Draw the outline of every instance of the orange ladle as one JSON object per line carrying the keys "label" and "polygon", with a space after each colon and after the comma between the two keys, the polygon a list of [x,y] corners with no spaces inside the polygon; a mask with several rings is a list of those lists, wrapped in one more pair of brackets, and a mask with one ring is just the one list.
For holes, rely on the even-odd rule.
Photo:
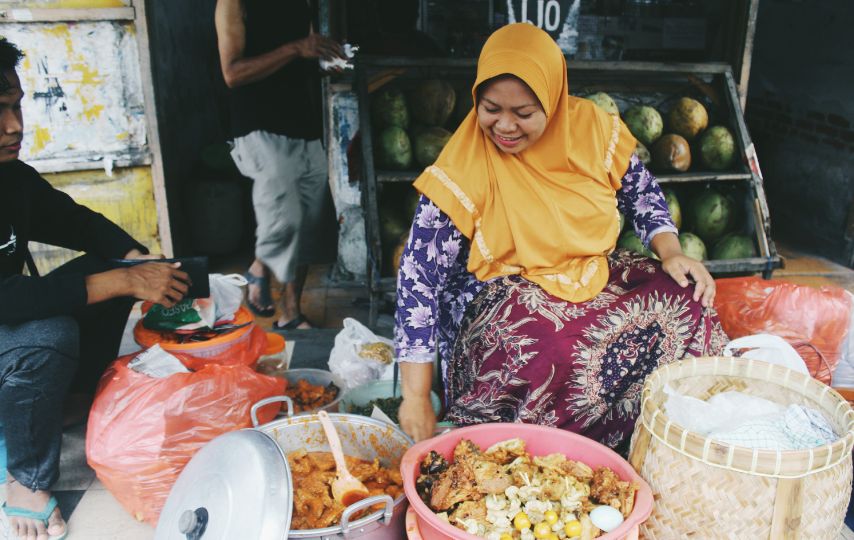
{"label": "orange ladle", "polygon": [[336,464],[336,476],[332,483],[331,487],[333,498],[346,507],[369,496],[369,492],[366,486],[349,472],[345,460],[341,443],[336,430],[327,412],[321,409],[317,414],[329,442],[331,452]]}

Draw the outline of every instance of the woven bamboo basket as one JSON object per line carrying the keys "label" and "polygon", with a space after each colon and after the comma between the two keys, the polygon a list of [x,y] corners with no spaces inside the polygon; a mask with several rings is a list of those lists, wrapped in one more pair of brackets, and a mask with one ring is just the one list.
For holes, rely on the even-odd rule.
{"label": "woven bamboo basket", "polygon": [[[669,540],[684,538],[725,538],[759,540],[839,538],[852,487],[852,446],[854,442],[854,412],[848,402],[828,386],[810,377],[777,365],[748,359],[725,357],[691,358],[660,367],[647,378],[642,394],[641,414],[633,435],[630,456],[631,463],[652,488],[655,500],[652,516],[640,526],[642,538]],[[717,442],[683,428],[669,420],[664,410],[666,383],[682,394],[704,399],[721,392],[734,390],[786,404],[801,404],[822,411],[841,438],[829,445],[796,451],[759,450]]]}

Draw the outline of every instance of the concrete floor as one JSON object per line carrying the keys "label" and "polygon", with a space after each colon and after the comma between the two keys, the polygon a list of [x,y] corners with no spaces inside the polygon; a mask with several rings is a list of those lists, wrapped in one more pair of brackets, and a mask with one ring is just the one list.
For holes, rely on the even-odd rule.
{"label": "concrete floor", "polygon": [[[69,517],[69,540],[147,540],[153,537],[154,529],[146,524],[140,523],[127,513],[95,477],[94,472],[86,465],[84,449],[85,426],[77,426],[64,433],[61,478],[56,491],[64,515]],[[330,280],[330,267],[315,267],[309,275],[303,299],[303,309],[306,316],[318,326],[317,330],[286,333],[286,339],[294,342],[293,367],[324,367],[334,338],[344,317],[353,317],[364,322],[367,318],[367,296],[361,284],[341,284]],[[773,277],[811,286],[836,285],[854,292],[854,271],[826,260],[783,248],[779,251],[786,257],[786,268],[775,272]],[[244,268],[232,261],[221,264],[217,271],[228,272],[243,272]],[[386,314],[380,321],[387,335],[391,324],[390,317]],[[846,528],[840,538],[854,540],[854,532]],[[258,321],[269,330],[273,318]],[[130,351],[134,344],[126,340],[123,353]],[[4,540],[1,530],[0,540]]]}

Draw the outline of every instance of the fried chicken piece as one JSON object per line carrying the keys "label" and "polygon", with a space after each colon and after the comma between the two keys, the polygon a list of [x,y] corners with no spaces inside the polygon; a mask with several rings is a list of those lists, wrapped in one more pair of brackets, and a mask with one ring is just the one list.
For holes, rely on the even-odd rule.
{"label": "fried chicken piece", "polygon": [[628,517],[633,508],[635,493],[638,488],[637,484],[630,482],[620,480],[614,472],[610,469],[605,467],[601,467],[594,472],[591,487],[591,497],[602,504],[607,504],[621,511],[624,517]]}
{"label": "fried chicken piece", "polygon": [[473,470],[475,481],[480,492],[487,494],[496,494],[503,493],[506,488],[512,485],[512,479],[502,466],[495,462],[483,459],[476,459],[473,465]]}
{"label": "fried chicken piece", "polygon": [[466,501],[461,503],[457,507],[449,516],[449,520],[452,522],[458,522],[463,520],[474,519],[480,522],[486,522],[487,510],[484,500],[479,501]]}
{"label": "fried chicken piece", "polygon": [[488,448],[483,454],[490,456],[495,461],[500,464],[507,464],[511,462],[516,458],[525,455],[525,441],[519,438],[515,438],[496,443]]}
{"label": "fried chicken piece", "polygon": [[473,442],[467,439],[463,439],[456,446],[453,453],[453,461],[456,462],[471,456],[477,456],[481,454],[480,448]]}
{"label": "fried chicken piece", "polygon": [[478,488],[470,459],[464,457],[455,461],[433,484],[430,500],[430,506],[433,510],[438,512],[450,509],[456,504],[466,500],[475,501],[479,500],[483,497]]}
{"label": "fried chicken piece", "polygon": [[581,481],[589,481],[593,476],[593,469],[584,463],[567,459],[563,465],[563,471]]}

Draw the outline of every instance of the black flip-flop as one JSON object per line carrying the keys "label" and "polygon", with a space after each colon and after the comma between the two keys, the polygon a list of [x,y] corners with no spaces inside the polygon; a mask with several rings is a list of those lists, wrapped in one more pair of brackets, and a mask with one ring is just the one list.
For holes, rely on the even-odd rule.
{"label": "black flip-flop", "polygon": [[[259,299],[262,304],[268,306],[272,306],[273,302],[270,291],[269,278],[265,276],[256,276],[247,271],[243,275],[246,280],[252,285],[257,285],[261,290]],[[246,303],[251,312],[257,316],[262,317],[272,317],[276,312],[275,307],[260,308],[250,300],[249,292],[247,287]]]}
{"label": "black flip-flop", "polygon": [[315,325],[310,322],[304,315],[300,314],[299,316],[292,320],[284,324],[279,324],[279,321],[273,321],[272,328],[276,330],[308,330],[298,328],[299,324],[308,323],[314,328]]}

